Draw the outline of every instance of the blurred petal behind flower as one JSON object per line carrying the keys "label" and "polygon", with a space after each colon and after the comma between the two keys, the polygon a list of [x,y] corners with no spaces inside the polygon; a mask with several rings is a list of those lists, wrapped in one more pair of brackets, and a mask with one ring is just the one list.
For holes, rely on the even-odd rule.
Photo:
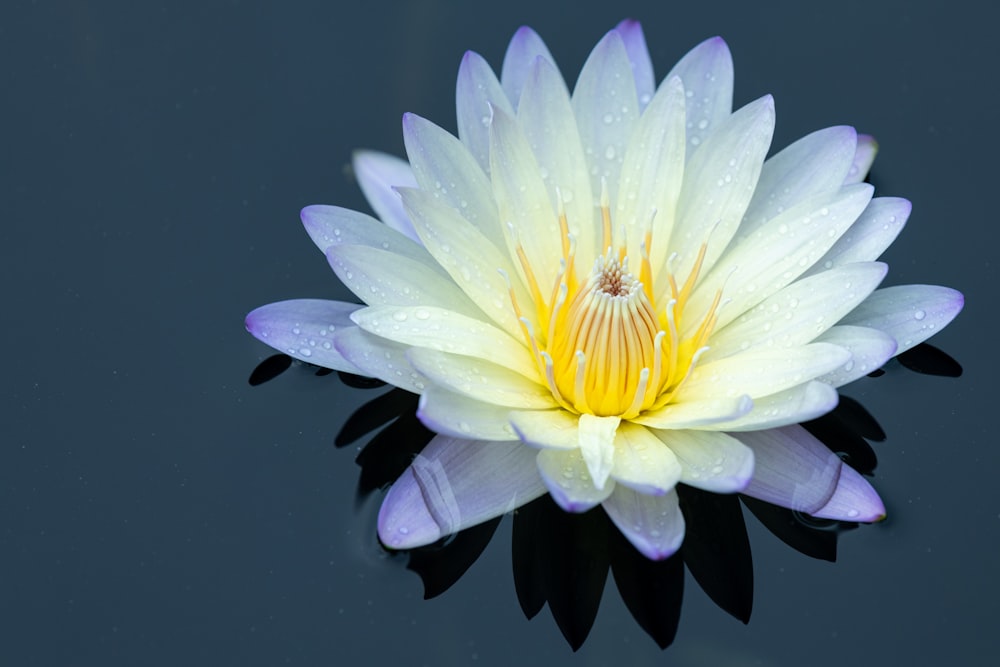
{"label": "blurred petal behind flower", "polygon": [[417,547],[506,512],[547,492],[568,512],[582,512],[600,504],[633,545],[651,559],[665,558],[679,549],[685,532],[675,487],[684,484],[719,493],[739,492],[814,516],[867,523],[884,517],[884,507],[870,484],[797,424],[833,409],[839,388],[942,329],[962,309],[962,295],[944,287],[912,285],[877,290],[888,268],[876,260],[900,231],[911,210],[906,199],[876,198],[864,178],[877,150],[875,141],[847,126],[818,130],[767,158],[776,114],[770,95],[732,111],[733,68],[728,46],[718,37],[695,46],[656,87],[644,36],[637,22],[624,21],[596,44],[571,93],[544,42],[528,27],[518,30],[508,48],[499,80],[484,59],[470,51],[460,65],[457,88],[458,137],[411,113],[402,120],[408,160],[359,151],[354,166],[363,190],[381,220],[333,206],[310,206],[302,212],[303,223],[339,278],[365,306],[302,299],[263,306],[247,316],[247,330],[274,348],[307,362],[375,377],[420,395],[419,418],[438,434],[389,491],[379,515],[379,536],[389,548]]}

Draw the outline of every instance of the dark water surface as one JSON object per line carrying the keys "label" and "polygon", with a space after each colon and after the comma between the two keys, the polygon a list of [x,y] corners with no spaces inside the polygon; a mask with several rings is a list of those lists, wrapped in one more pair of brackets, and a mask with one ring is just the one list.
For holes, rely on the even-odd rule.
{"label": "dark water surface", "polygon": [[[1000,454],[995,433],[997,170],[996,18],[966,0],[937,5],[906,3],[551,3],[501,3],[259,3],[16,2],[0,12],[4,135],[3,258],[4,414],[0,447],[0,665],[546,664],[715,665],[995,664],[1000,613]],[[808,558],[782,544],[745,511],[753,555],[754,609],[747,627],[722,611],[687,576],[678,639],[663,653],[637,624],[609,578],[595,625],[582,649],[573,655],[547,609],[526,621],[512,583],[510,518],[503,521],[482,556],[449,591],[425,602],[420,578],[378,547],[373,530],[380,492],[356,502],[358,446],[333,447],[346,416],[374,395],[298,366],[254,388],[246,379],[270,351],[243,332],[243,315],[256,305],[291,297],[348,298],[298,223],[298,209],[313,202],[367,208],[345,167],[357,146],[402,153],[399,116],[409,110],[454,128],[454,79],[463,51],[474,48],[498,68],[508,39],[521,23],[539,30],[571,82],[593,44],[625,15],[641,20],[660,76],[689,48],[711,34],[723,34],[735,54],[737,105],[769,92],[777,98],[777,147],[819,127],[847,123],[876,136],[882,149],[871,177],[880,194],[906,196],[915,203],[908,227],[886,255],[890,283],[931,282],[965,292],[967,310],[934,342],[965,366],[961,379],[921,376],[893,364],[883,377],[863,379],[846,390],[876,416],[886,432],[873,481],[890,509],[888,521],[843,535],[836,564]]]}

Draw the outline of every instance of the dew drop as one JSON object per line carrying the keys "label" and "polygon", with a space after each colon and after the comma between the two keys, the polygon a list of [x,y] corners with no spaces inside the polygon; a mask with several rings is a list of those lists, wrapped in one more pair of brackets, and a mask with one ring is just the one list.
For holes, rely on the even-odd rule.
{"label": "dew drop", "polygon": [[407,314],[403,311],[398,311],[392,314],[393,319],[399,322],[404,322],[407,318]]}
{"label": "dew drop", "polygon": [[614,118],[613,114],[609,113],[606,113],[603,117],[603,122],[608,125],[612,124],[614,122]]}
{"label": "dew drop", "polygon": [[425,320],[429,319],[431,315],[429,311],[425,309],[417,309],[414,314],[417,319],[421,320]]}
{"label": "dew drop", "polygon": [[917,310],[914,314],[914,319],[919,320],[917,321],[923,320],[926,316],[926,312],[923,310]]}

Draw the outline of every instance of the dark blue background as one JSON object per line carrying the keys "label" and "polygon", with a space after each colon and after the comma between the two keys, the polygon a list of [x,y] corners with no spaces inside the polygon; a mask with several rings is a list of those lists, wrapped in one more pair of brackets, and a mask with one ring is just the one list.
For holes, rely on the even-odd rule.
{"label": "dark blue background", "polygon": [[[3,417],[0,435],[0,665],[353,664],[651,664],[701,665],[991,664],[998,648],[1000,519],[996,417],[997,65],[996,17],[963,0],[932,6],[901,2],[798,3],[516,2],[499,3],[167,2],[10,2],[0,12],[2,153]],[[599,36],[626,15],[642,20],[659,75],[689,48],[711,34],[723,34],[735,54],[737,105],[773,92],[779,113],[775,147],[826,125],[848,123],[876,136],[882,148],[872,178],[881,194],[908,196],[916,205],[907,230],[887,254],[891,283],[934,282],[962,289],[967,311],[934,342],[962,361],[967,373],[957,381],[894,370],[850,387],[888,431],[874,482],[890,508],[887,522],[846,535],[837,565],[806,559],[749,520],[756,575],[755,611],[747,628],[721,612],[689,581],[678,640],[664,655],[631,619],[610,582],[594,629],[580,653],[573,656],[546,610],[530,622],[521,615],[511,582],[509,520],[465,578],[441,598],[423,602],[420,580],[378,548],[373,532],[378,497],[355,508],[356,449],[331,445],[346,415],[371,396],[298,368],[261,387],[249,388],[246,377],[269,351],[243,332],[243,314],[259,304],[296,296],[348,298],[298,224],[298,209],[314,202],[367,208],[345,167],[359,146],[401,153],[400,115],[410,110],[454,128],[454,79],[462,52],[474,48],[498,68],[508,39],[519,24],[531,24],[544,36],[570,82]]]}

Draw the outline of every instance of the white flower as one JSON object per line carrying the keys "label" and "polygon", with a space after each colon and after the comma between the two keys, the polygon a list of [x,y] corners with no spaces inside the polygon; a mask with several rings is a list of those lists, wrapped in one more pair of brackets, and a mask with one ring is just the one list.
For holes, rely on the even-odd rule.
{"label": "white flower", "polygon": [[634,545],[652,559],[676,552],[685,532],[674,486],[680,483],[722,493],[740,492],[819,517],[875,522],[885,509],[869,483],[798,425],[835,407],[838,387],[864,375],[944,327],[963,306],[960,293],[933,285],[877,288],[888,268],[875,260],[900,231],[910,211],[909,201],[873,197],[873,188],[864,182],[876,145],[847,126],[819,130],[766,159],[774,125],[774,103],[768,95],[732,112],[732,64],[727,45],[718,37],[699,44],[656,87],[641,27],[627,20],[606,35],[592,51],[571,95],[546,47],[533,31],[522,27],[508,47],[500,81],[481,57],[469,52],[460,67],[457,96],[459,139],[415,114],[403,117],[408,163],[372,152],[356,155],[355,166],[362,188],[382,221],[345,209],[315,205],[302,211],[304,225],[339,277],[367,306],[310,300],[276,303],[249,314],[247,328],[261,340],[304,361],[376,377],[421,395],[419,418],[438,434],[388,493],[379,518],[379,536],[390,548],[414,547],[498,515],[547,492],[567,511],[580,512],[600,504]]}

